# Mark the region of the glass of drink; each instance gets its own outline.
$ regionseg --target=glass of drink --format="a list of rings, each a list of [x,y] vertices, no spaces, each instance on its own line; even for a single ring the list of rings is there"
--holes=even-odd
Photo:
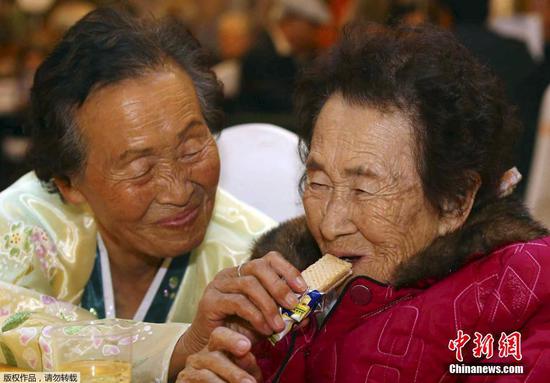
[[[134,337],[133,324],[127,321],[114,319],[85,322],[77,322],[73,324],[53,327],[49,332],[51,343],[53,370],[63,372],[80,372],[80,383],[130,383],[132,374],[132,345]]]

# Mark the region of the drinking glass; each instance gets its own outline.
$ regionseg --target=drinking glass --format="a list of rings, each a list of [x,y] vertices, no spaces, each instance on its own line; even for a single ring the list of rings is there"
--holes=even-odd
[[[104,320],[75,323],[71,325],[55,326],[50,330],[53,368],[54,371],[69,372],[80,372],[80,383],[130,383],[132,372],[132,345],[134,337],[133,324],[127,321],[113,319],[115,320]]]

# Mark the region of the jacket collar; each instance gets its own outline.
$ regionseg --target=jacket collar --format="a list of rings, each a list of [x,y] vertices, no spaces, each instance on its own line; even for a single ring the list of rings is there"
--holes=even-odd
[[[548,235],[548,230],[532,218],[523,204],[514,196],[495,200],[473,210],[463,226],[457,231],[438,238],[420,253],[399,265],[395,272],[392,284],[398,287],[428,285],[449,275],[473,260],[483,257],[503,246],[518,242],[525,242]]]

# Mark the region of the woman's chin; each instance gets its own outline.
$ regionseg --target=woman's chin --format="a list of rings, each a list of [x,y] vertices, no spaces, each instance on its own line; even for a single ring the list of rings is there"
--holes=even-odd
[[[191,236],[187,235],[184,236],[180,235],[172,235],[175,233],[167,233],[167,235],[157,236],[148,240],[149,245],[148,247],[151,252],[153,257],[160,258],[174,258],[188,253],[200,245],[204,237],[201,233],[195,233]]]

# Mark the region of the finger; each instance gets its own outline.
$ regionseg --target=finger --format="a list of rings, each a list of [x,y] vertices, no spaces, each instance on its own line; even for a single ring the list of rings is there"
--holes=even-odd
[[[196,369],[192,367],[188,366],[183,370],[179,373],[177,378],[176,383],[224,383],[224,381],[213,372],[205,369]]]
[[[298,293],[303,293],[307,289],[307,285],[305,281],[301,275],[301,272],[284,258],[279,252],[272,251],[267,253],[264,257],[271,265],[277,272],[281,276],[282,276],[293,290]]]
[[[278,304],[288,309],[293,309],[298,302],[295,294],[282,276],[272,265],[268,259],[263,259],[263,258],[248,262],[242,269],[245,274],[255,276]]]
[[[209,351],[224,351],[237,357],[241,357],[247,354],[251,348],[251,342],[247,337],[237,332],[226,327],[217,327],[212,333],[207,347]]]
[[[267,320],[259,309],[245,296],[241,294],[224,294],[224,298],[220,301],[217,310],[223,312],[225,316],[235,315],[249,322],[256,330],[264,335],[271,335],[274,330],[272,324],[274,320],[273,318],[271,322]]]
[[[262,375],[261,370],[257,363],[255,356],[249,352],[244,356],[240,358],[235,358],[235,363],[241,368],[246,371],[255,378],[258,382],[262,381]]]
[[[239,293],[244,295],[249,298],[254,305],[260,310],[266,320],[274,331],[280,331],[284,328],[284,324],[281,319],[277,303],[255,276],[248,275],[238,278],[226,279],[218,282],[218,287],[221,292],[230,293]]]
[[[220,378],[227,382],[234,383],[240,383],[247,382],[251,383],[256,381],[254,377],[231,361],[227,355],[220,351],[211,351],[211,352],[196,354],[191,356],[191,361],[190,362],[192,367],[199,370],[208,370],[215,374]]]
[[[236,316],[232,316],[234,317],[229,318],[224,322],[224,326],[243,335],[249,339],[253,345],[264,339],[266,337],[253,328],[250,323]]]

